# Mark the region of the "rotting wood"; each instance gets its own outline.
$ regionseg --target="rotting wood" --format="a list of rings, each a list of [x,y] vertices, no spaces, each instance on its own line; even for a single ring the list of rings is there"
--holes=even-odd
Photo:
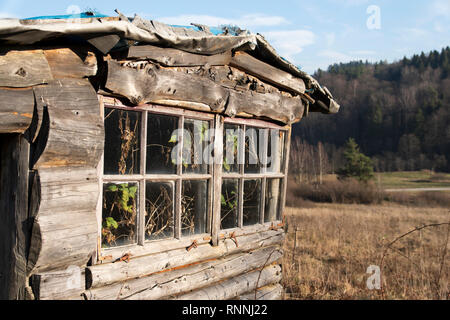
[[[231,52],[226,52],[221,54],[211,55],[210,56],[190,53],[176,49],[170,48],[163,48],[150,45],[143,45],[139,46],[131,46],[128,51],[127,58],[136,59],[147,59],[152,60],[166,66],[201,66],[208,65],[212,66],[219,65],[227,65],[231,59]]]
[[[97,60],[94,53],[82,48],[56,48],[54,49],[45,49],[44,53],[50,67],[51,72],[54,79],[73,78],[82,78],[96,75],[97,71]]]
[[[157,67],[151,64],[147,64],[143,69],[136,69],[120,65],[118,62],[108,60],[108,73],[105,87],[115,93],[120,94],[129,99],[131,103],[138,105],[156,100],[176,100],[189,101],[208,105],[214,111],[219,112],[223,111],[228,97],[228,93],[224,88],[210,80],[197,76],[189,75]]]
[[[32,89],[5,89],[0,88],[0,133],[23,133],[30,125],[32,121],[35,103],[34,97]]]
[[[281,267],[278,265],[271,265],[261,270],[254,271],[226,280],[215,285],[198,290],[175,297],[175,299],[182,300],[222,300],[234,298],[252,290],[256,290],[256,286],[264,286],[280,282],[281,280]]]
[[[87,290],[86,295],[87,299],[159,299],[167,296],[179,294],[195,289],[210,285],[218,281],[235,277],[245,272],[253,270],[260,267],[266,262],[269,264],[281,259],[282,254],[278,246],[273,246],[254,250],[249,253],[241,253],[228,256],[222,259],[213,259],[209,261],[186,266],[154,274],[147,277],[143,277],[103,287]]]
[[[304,93],[306,88],[303,79],[297,78],[290,74],[253,57],[246,53],[242,52],[236,52],[232,58],[230,64],[232,66],[240,69],[261,79],[284,89],[300,94]]]
[[[276,244],[281,244],[284,237],[283,233],[279,231],[268,231],[261,234],[255,234],[248,236],[239,237],[239,247],[237,247],[234,241],[229,239],[220,242],[218,246],[213,247],[209,244],[198,245],[198,247],[189,251],[185,248],[159,253],[138,258],[133,258],[127,263],[113,263],[96,265],[87,267],[88,287],[98,287],[108,285],[113,283],[143,276],[196,262],[211,259],[217,259],[228,255]]]
[[[29,87],[35,85],[46,83],[53,79],[49,66],[44,54],[43,50],[39,49],[33,50],[10,50],[4,47],[0,49],[0,87]]]

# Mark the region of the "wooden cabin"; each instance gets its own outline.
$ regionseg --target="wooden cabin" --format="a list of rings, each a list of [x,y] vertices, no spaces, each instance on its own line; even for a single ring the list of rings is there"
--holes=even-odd
[[[283,213],[285,205],[291,126],[310,112],[335,113],[340,109],[329,91],[310,76],[279,56],[263,37],[231,27],[216,29],[200,25],[177,27],[136,17],[128,18],[118,12],[119,17],[106,17],[88,13],[80,17],[41,17],[37,19],[0,19],[0,299],[279,299],[282,294],[282,244],[284,237]]]

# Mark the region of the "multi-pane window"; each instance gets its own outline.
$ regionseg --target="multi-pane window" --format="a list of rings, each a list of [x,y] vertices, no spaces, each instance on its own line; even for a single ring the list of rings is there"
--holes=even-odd
[[[209,130],[215,117],[211,115],[192,115],[187,112],[180,115],[166,108],[156,108],[157,110],[106,107],[104,112],[105,142],[103,176],[102,247],[113,247],[134,244],[141,244],[149,240],[167,239],[210,232],[211,204],[210,197],[212,182],[211,166],[207,153],[206,146],[210,143]]]
[[[259,122],[253,124],[252,122],[243,120],[227,119],[224,124],[223,137],[224,154],[222,170],[221,219],[220,229],[227,229],[280,220],[280,207],[282,195],[282,182],[285,178],[284,168],[285,164],[285,139],[286,131],[275,126],[257,126],[263,124]]]
[[[105,141],[101,182],[103,187],[101,217],[101,243],[104,249],[129,245],[143,245],[149,241],[180,238],[193,235],[209,234],[213,231],[212,222],[221,229],[231,229],[281,220],[280,208],[285,180],[285,149],[286,129],[266,122],[232,119],[225,119],[222,130],[214,131],[214,122],[222,116],[152,105],[135,108],[106,105],[104,111]],[[223,143],[223,165],[215,168],[212,162],[217,145],[213,139],[221,139]],[[221,197],[220,204],[212,202],[216,191]],[[213,186],[219,186],[220,190],[213,190]],[[213,216],[219,221],[213,221]]]

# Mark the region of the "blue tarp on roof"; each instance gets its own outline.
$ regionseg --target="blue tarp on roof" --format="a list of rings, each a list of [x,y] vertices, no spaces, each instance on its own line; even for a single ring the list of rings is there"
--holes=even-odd
[[[49,19],[70,19],[89,18],[93,18],[100,17],[98,18],[107,17],[107,15],[104,15],[100,13],[94,12],[85,12],[77,14],[58,15],[40,16],[22,19],[24,20],[28,20]]]
[[[41,16],[33,17],[22,19],[24,20],[28,20],[51,19],[68,19],[91,18],[103,18],[109,16],[96,12],[82,12],[84,13],[76,14],[57,15]],[[221,27],[209,27],[210,32],[215,35],[219,35],[224,33],[224,28],[228,28],[230,34],[235,35],[232,31],[232,26],[225,26]],[[169,26],[177,28],[181,28],[190,29],[197,31],[201,31],[200,27],[195,26],[169,25]]]

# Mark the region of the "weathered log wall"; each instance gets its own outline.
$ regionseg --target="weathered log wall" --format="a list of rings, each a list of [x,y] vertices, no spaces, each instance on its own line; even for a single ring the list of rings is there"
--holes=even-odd
[[[103,94],[127,99],[135,105],[150,102],[227,115],[266,118],[285,123],[299,121],[304,112],[304,82],[245,54],[234,55],[230,52],[212,56],[204,56],[149,46],[141,46],[128,51],[125,62],[109,58],[104,60],[85,48],[67,48],[13,49],[0,57],[0,133],[14,133],[29,144],[21,144],[20,189],[24,189],[22,206],[9,204],[12,194],[1,192],[0,205],[15,214],[15,218],[5,224],[5,232],[12,237],[1,249],[15,261],[10,265],[1,268],[7,271],[12,284],[4,294],[14,298],[55,299],[226,299],[236,298],[251,299],[252,293],[257,299],[279,298],[281,273],[280,260],[282,253],[280,249],[284,234],[282,229],[276,230],[269,225],[260,225],[237,230],[232,235],[225,233],[217,239],[182,238],[158,244],[158,242],[115,250],[107,258],[98,253],[98,221],[96,213],[100,191],[98,165],[103,152],[104,134],[103,121],[95,87],[99,87]],[[14,243],[14,231],[25,218],[28,224],[18,242]],[[15,150],[5,148],[13,157],[6,167],[14,165]],[[1,186],[9,184],[0,170]],[[198,247],[186,250],[195,239]],[[21,250],[12,252],[14,245]],[[273,76],[263,76],[267,71]],[[130,258],[122,261],[125,254]]]

